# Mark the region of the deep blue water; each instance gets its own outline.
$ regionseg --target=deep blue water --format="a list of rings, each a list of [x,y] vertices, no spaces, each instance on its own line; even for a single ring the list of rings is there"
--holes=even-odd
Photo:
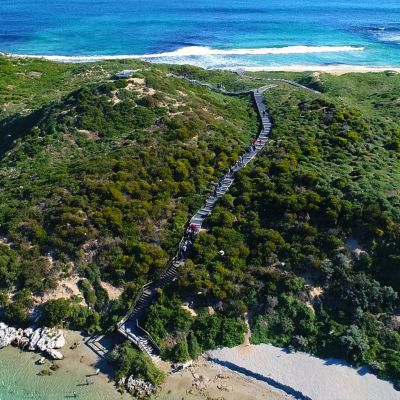
[[[177,53],[162,55],[151,60],[174,62],[189,62],[207,67],[324,64],[345,64],[375,66],[400,66],[400,0],[221,0],[72,0],[63,2],[52,0],[0,0],[0,51],[19,54],[81,56],[158,54],[183,49]],[[221,50],[244,49],[263,49],[255,52],[263,54],[234,54],[238,51],[213,54],[208,48]],[[284,54],[270,54],[269,48],[284,48]],[[289,46],[308,46],[296,50]]]

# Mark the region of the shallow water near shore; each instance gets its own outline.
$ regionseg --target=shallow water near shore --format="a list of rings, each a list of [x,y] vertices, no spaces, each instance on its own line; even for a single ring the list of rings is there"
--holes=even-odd
[[[77,399],[90,400],[94,399],[98,400],[131,399],[128,395],[121,396],[117,391],[107,375],[102,373],[95,375],[99,360],[97,356],[82,342],[76,350],[70,350],[69,346],[76,341],[83,340],[79,333],[67,333],[68,346],[61,350],[65,355],[66,359],[55,362],[60,368],[53,372],[51,376],[38,376],[41,371],[48,368],[52,365],[48,362],[44,365],[37,365],[36,361],[41,357],[39,353],[22,351],[11,346],[0,350],[0,400],[50,400],[73,399],[75,391]],[[102,370],[106,370],[107,366],[103,360],[100,366]]]

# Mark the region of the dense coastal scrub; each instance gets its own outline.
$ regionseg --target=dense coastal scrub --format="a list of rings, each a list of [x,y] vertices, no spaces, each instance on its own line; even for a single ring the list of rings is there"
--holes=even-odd
[[[202,200],[202,195],[212,181],[236,159],[238,153],[246,146],[257,126],[257,120],[249,98],[225,97],[175,79],[166,79],[165,74],[155,69],[138,73],[132,81],[106,81],[101,84],[94,83],[76,90],[61,99],[24,116],[3,119],[1,130],[4,137],[14,139],[12,146],[3,142],[1,173],[1,200],[0,215],[2,234],[8,241],[0,246],[4,261],[1,273],[3,289],[22,288],[35,294],[56,288],[58,281],[73,273],[82,275],[81,290],[86,304],[104,312],[108,298],[101,286],[101,279],[120,287],[130,282],[136,288],[158,275],[177,246],[182,229],[189,216]],[[17,303],[28,309],[30,305],[26,301]]]
[[[186,221],[213,188],[213,184],[246,147],[260,128],[249,96],[228,97],[173,77],[170,73],[210,82],[232,91],[248,90],[263,84],[228,72],[208,71],[186,66],[151,65],[139,62],[110,62],[74,65],[0,58],[0,160],[0,236],[0,304],[3,318],[27,325],[34,307],[42,311],[41,321],[49,326],[62,325],[97,333],[113,327],[130,306],[140,285],[158,276],[177,246]],[[245,330],[244,315],[250,322],[253,344],[266,342],[323,355],[344,357],[356,364],[367,364],[381,377],[400,382],[400,334],[398,293],[400,289],[399,238],[400,132],[398,102],[399,75],[387,74],[349,74],[338,78],[327,74],[295,73],[254,74],[259,77],[290,78],[322,92],[317,95],[282,83],[264,95],[273,120],[272,139],[258,158],[239,174],[228,195],[224,196],[196,240],[192,257],[181,270],[179,282],[161,292],[157,301],[150,307],[142,322],[160,347],[163,358],[183,362],[211,348],[241,344]],[[120,377],[133,373],[156,384],[163,377],[127,343],[112,354]],[[41,297],[72,276],[78,276],[79,296],[50,300],[41,306]],[[114,81],[107,78],[122,68],[136,69],[132,80]],[[103,283],[124,288],[122,296],[112,301]]]
[[[343,357],[355,364],[368,364],[379,376],[400,382],[398,295],[400,280],[398,264],[399,254],[399,203],[396,189],[399,185],[399,154],[395,143],[400,132],[395,110],[391,110],[388,102],[360,101],[362,108],[354,108],[354,97],[338,101],[336,95],[330,96],[329,76],[321,76],[317,86],[325,95],[320,96],[285,87],[266,93],[265,100],[275,123],[270,144],[252,166],[241,172],[234,186],[209,219],[209,230],[198,237],[192,261],[188,262],[181,276],[181,286],[195,293],[201,291],[209,298],[222,301],[226,312],[247,312],[251,315],[252,343],[270,342],[279,346],[289,346],[321,355]],[[360,99],[368,82],[376,92],[378,80],[366,76]],[[381,75],[382,85],[399,84],[398,78],[390,75],[386,79]],[[388,91],[386,96],[396,103],[395,93]],[[339,78],[331,78],[337,86]],[[362,77],[358,75],[353,79],[362,81]],[[346,76],[343,83],[347,83],[350,77]]]

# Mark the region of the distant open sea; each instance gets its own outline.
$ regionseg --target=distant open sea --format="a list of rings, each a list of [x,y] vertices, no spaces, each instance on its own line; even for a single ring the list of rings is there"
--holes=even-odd
[[[311,65],[328,66],[332,65],[385,66],[400,67],[400,0],[201,0],[72,0],[66,1],[44,0],[0,0],[0,52],[28,55],[57,56],[52,59],[71,61],[94,60],[115,57],[140,58],[157,62],[188,63],[208,68],[240,67],[307,66]]]

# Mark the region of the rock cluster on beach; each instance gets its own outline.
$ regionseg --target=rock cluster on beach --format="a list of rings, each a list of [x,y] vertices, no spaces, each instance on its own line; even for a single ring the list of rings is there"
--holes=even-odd
[[[142,379],[136,379],[132,374],[128,379],[124,378],[120,379],[117,386],[125,387],[128,392],[134,397],[140,399],[148,398],[156,392],[157,387],[149,382],[147,382]]]
[[[63,359],[63,354],[58,349],[62,348],[65,344],[65,340],[63,332],[61,330],[53,328],[40,328],[34,329],[30,328],[24,329],[19,329],[8,326],[4,323],[0,323],[0,349],[14,343],[24,349],[27,349],[31,351],[36,351],[38,350],[48,355],[52,358],[58,360]]]

